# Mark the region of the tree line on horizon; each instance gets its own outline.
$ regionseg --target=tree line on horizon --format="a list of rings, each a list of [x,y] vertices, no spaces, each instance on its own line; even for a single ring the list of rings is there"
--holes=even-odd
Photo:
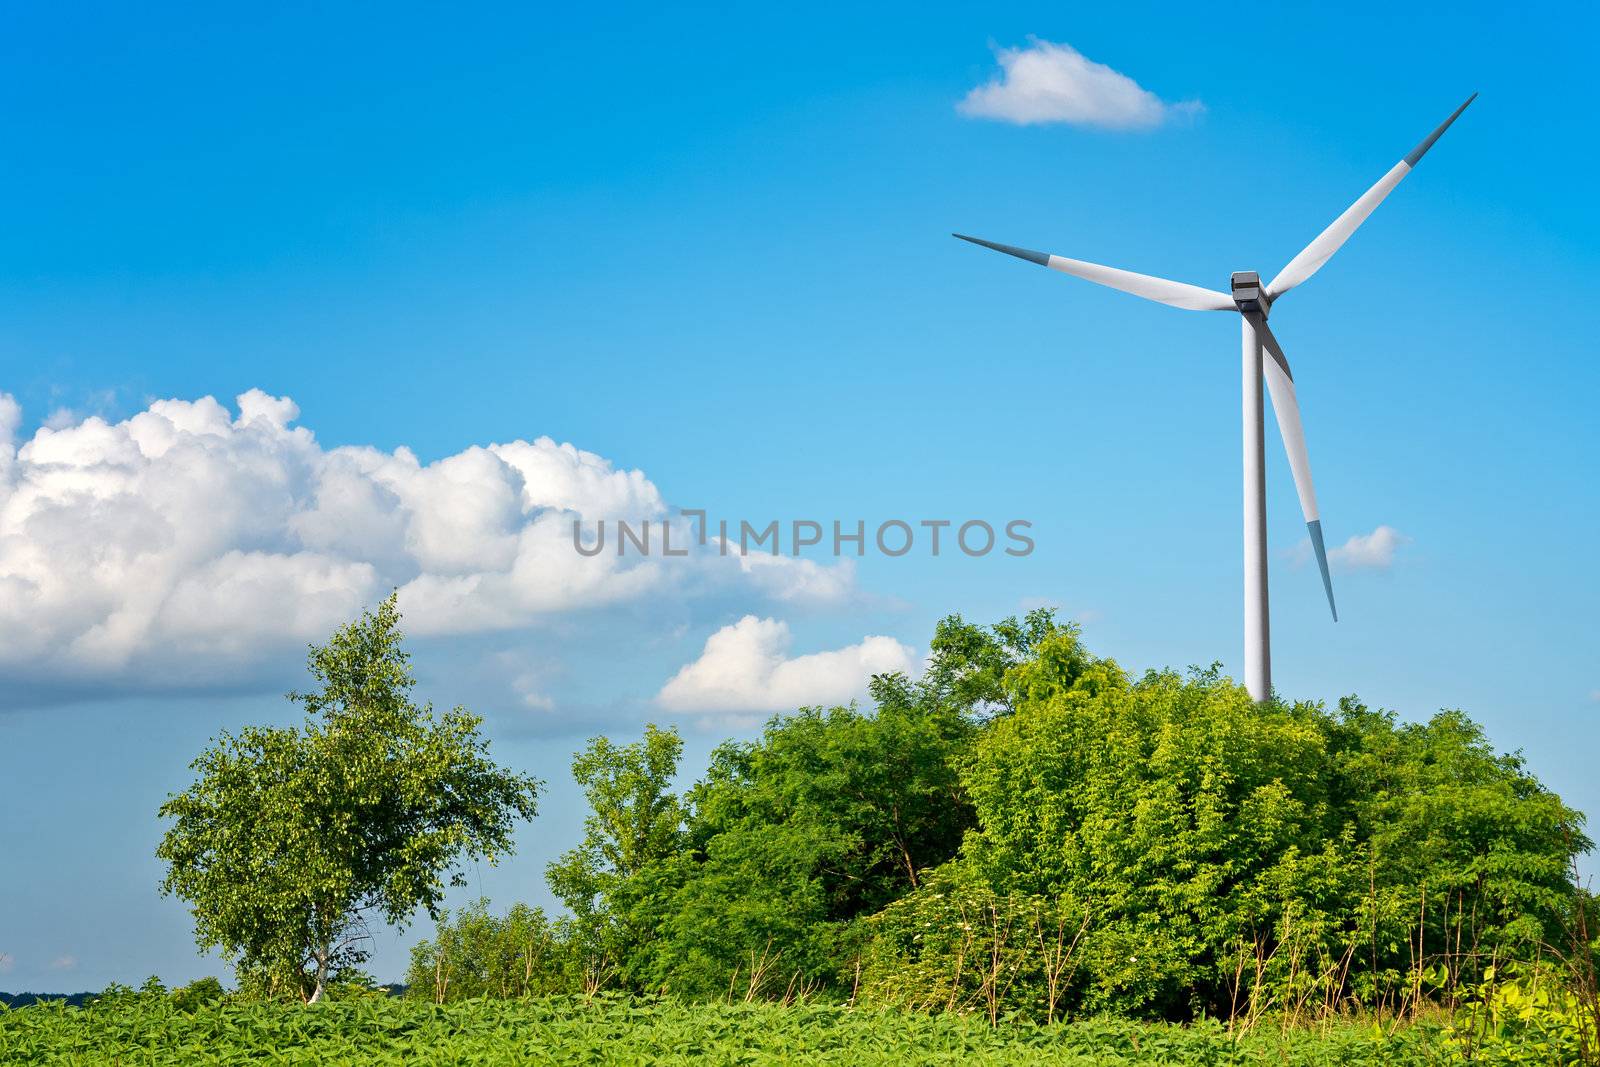
[[[676,731],[651,725],[631,744],[594,737],[571,767],[590,804],[582,841],[547,868],[561,916],[518,903],[498,915],[483,900],[451,914],[441,904],[464,859],[508,853],[515,822],[535,816],[538,781],[492,763],[476,716],[416,706],[393,597],[311,650],[305,726],[225,734],[193,764],[200,778],[161,809],[172,822],[158,852],[170,867],[163,888],[190,903],[200,946],[224,951],[248,995],[316,1000],[362,977],[368,921],[405,922],[420,908],[436,921],[435,933],[413,949],[406,995],[433,1000],[612,992],[693,1000],[830,1001],[1047,1021],[1099,1013],[1164,1020],[1322,1018],[1363,1010],[1404,1017],[1431,1005],[1453,1007],[1513,973],[1594,1002],[1594,948],[1573,860],[1590,848],[1582,818],[1459,710],[1410,724],[1356,701],[1255,703],[1216,668],[1131,674],[1086,649],[1076,628],[1040,611],[983,628],[952,615],[937,626],[926,672],[873,678],[870,707],[807,708],[771,719],[758,739],[723,743],[688,790],[678,791],[682,746]]]

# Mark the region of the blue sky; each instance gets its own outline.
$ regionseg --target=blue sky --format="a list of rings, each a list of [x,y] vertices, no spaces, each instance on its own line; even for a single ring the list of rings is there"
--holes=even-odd
[[[581,809],[565,774],[570,753],[597,730],[628,737],[650,719],[682,725],[692,775],[710,747],[786,701],[847,697],[866,670],[915,660],[941,614],[991,620],[1045,602],[1082,621],[1091,646],[1131,667],[1241,662],[1237,328],[1231,316],[1178,313],[951,241],[951,230],[1221,288],[1237,268],[1272,274],[1470,92],[1483,95],[1332,262],[1274,310],[1273,326],[1293,362],[1329,544],[1393,530],[1334,575],[1343,621],[1330,624],[1275,430],[1268,429],[1275,684],[1286,696],[1331,700],[1351,692],[1411,719],[1461,706],[1580,809],[1600,810],[1589,757],[1600,740],[1600,629],[1595,619],[1597,233],[1588,61],[1594,12],[1566,11],[1559,29],[1496,5],[1232,18],[1192,6],[922,5],[766,11],[350,9],[281,6],[246,14],[164,7],[14,11],[0,41],[0,381],[16,423],[0,474],[0,637],[0,989],[66,989],[221,972],[194,952],[182,905],[156,897],[156,808],[209,736],[250,721],[287,721],[306,643],[387,585],[407,583],[423,694],[483,712],[500,756],[549,780],[542,811],[505,867],[469,871],[472,893],[544,903],[543,863],[576,840]],[[751,568],[707,557],[585,572],[543,522],[566,506],[590,516],[706,508],[714,518],[1032,521],[1032,555],[828,558]],[[996,49],[1063,43],[1152,93],[1133,128],[962,114],[960,101],[1001,75]],[[380,936],[373,970],[396,979],[414,930]],[[176,426],[208,443],[138,460]]]

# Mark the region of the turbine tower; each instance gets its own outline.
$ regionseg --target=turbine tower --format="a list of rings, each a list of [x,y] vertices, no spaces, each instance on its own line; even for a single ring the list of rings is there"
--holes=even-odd
[[[1270,396],[1332,615],[1337,618],[1323,535],[1293,380],[1287,360],[1267,321],[1273,303],[1287,291],[1310,278],[1337,251],[1476,97],[1476,92],[1297,255],[1264,287],[1256,271],[1233,272],[1229,293],[956,234],[959,238],[1086,280],[1171,306],[1189,310],[1239,312],[1242,330],[1242,399],[1245,685],[1254,701],[1266,701],[1271,695],[1270,645],[1265,518],[1263,376]]]

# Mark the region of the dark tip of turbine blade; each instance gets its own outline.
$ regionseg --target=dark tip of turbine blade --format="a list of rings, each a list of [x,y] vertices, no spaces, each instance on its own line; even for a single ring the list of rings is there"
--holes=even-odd
[[[1049,258],[1048,254],[993,242],[987,240],[957,233],[951,235],[962,240],[1008,254],[1040,265],[1048,266]]]
[[[1403,159],[1409,167],[1415,167],[1422,157],[1443,134],[1456,119],[1476,98],[1479,93],[1475,92],[1463,103],[1441,124],[1426,138]]]
[[[1307,522],[1310,538],[1319,566],[1333,621],[1338,622],[1338,616],[1331,584],[1331,580],[1320,520]]]

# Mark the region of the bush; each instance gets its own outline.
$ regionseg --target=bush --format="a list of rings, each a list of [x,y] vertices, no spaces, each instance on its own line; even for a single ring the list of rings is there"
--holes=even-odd
[[[219,1002],[225,998],[226,992],[219,980],[215,977],[207,976],[172,991],[171,998],[174,1007],[181,1011],[192,1013],[205,1006]]]
[[[1091,913],[1087,907],[1037,896],[1003,896],[982,884],[961,880],[962,869],[951,866],[920,888],[863,922],[868,939],[857,995],[859,1000],[919,1012],[984,1013],[993,1024],[1001,1017],[1018,1017],[1051,1023],[1062,1017],[1065,997],[1082,962],[1080,951]]]
[[[448,911],[441,913],[433,940],[424,940],[413,948],[406,983],[408,996],[444,1003],[480,997],[515,998],[574,991],[578,985],[575,955],[570,945],[546,919],[542,910],[517,903],[503,918],[490,914],[486,898],[466,907],[452,917]]]
[[[1347,699],[1334,714],[1316,704],[1258,703],[1215,671],[1151,672],[1135,682],[1110,661],[1089,657],[1072,631],[1057,631],[1007,674],[1012,711],[984,726],[962,765],[961,780],[978,821],[937,890],[918,890],[884,909],[869,925],[874,941],[866,997],[925,1007],[942,1001],[948,1008],[1054,1017],[1059,1010],[1175,1019],[1327,1016],[1360,1005],[1390,1012],[1414,1011],[1428,994],[1422,976],[1437,966],[1447,994],[1474,980],[1495,957],[1532,959],[1559,929],[1574,900],[1569,857],[1588,847],[1579,816],[1528,774],[1519,758],[1494,754],[1480,728],[1458,712],[1443,712],[1426,725],[1404,725]],[[1083,924],[1066,983],[1049,980],[1035,942],[1041,930],[1076,928]]]
[[[1483,980],[1465,992],[1464,1002],[1446,1032],[1454,1047],[1468,1060],[1486,1064],[1526,1065],[1594,1063],[1596,1058],[1597,1019],[1593,1008],[1548,967],[1513,964],[1487,968]]]

